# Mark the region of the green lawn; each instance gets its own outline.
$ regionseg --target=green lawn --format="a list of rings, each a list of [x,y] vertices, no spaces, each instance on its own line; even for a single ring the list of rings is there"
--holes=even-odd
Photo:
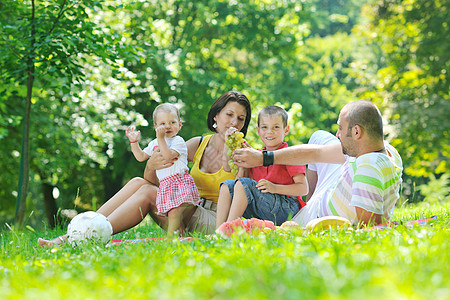
[[[170,299],[380,299],[450,299],[449,232],[449,204],[445,206],[398,208],[393,220],[410,220],[437,215],[437,220],[426,226],[407,227],[403,226],[376,231],[328,231],[303,237],[294,233],[279,234],[275,232],[253,236],[239,236],[232,239],[209,239],[204,236],[196,236],[195,242],[155,242],[109,246],[87,245],[76,248],[67,245],[57,249],[45,249],[38,246],[36,242],[38,236],[52,237],[62,232],[36,233],[30,230],[19,232],[5,230],[0,233],[0,298],[7,299]],[[161,231],[153,224],[146,224],[113,238],[133,238],[161,236]]]

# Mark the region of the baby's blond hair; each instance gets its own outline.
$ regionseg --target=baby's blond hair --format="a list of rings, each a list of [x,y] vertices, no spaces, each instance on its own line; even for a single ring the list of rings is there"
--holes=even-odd
[[[152,115],[154,125],[156,125],[156,120],[157,114],[161,111],[172,113],[176,114],[179,121],[180,119],[180,114],[178,108],[174,105],[170,103],[162,103],[157,106],[153,112],[153,117]]]

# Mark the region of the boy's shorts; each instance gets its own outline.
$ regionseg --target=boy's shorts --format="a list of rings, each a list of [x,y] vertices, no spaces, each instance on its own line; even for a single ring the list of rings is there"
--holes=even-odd
[[[290,196],[268,193],[263,193],[256,188],[257,181],[249,178],[241,178],[236,180],[227,180],[222,183],[228,186],[231,197],[233,198],[235,185],[239,180],[242,184],[248,201],[248,205],[243,215],[245,219],[254,218],[273,221],[275,225],[279,225],[293,217],[299,210],[299,202],[297,196]]]

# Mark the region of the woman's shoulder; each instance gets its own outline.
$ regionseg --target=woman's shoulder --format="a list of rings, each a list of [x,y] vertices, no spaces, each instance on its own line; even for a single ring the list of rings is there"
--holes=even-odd
[[[197,147],[198,148],[204,140],[206,141],[213,135],[207,135],[205,136],[199,136],[193,137],[186,142],[187,144],[191,144]]]
[[[211,135],[206,135],[208,136],[200,136],[194,137],[188,140],[186,143],[188,149],[188,153],[191,161],[192,161],[196,153],[203,141],[205,141],[209,139]]]
[[[204,137],[200,136],[196,136],[198,137],[193,137],[186,142],[187,146],[190,147],[194,146],[198,147],[200,143],[200,140]]]

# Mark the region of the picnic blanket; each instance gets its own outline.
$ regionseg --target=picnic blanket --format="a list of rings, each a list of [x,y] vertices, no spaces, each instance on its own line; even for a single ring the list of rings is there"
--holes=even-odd
[[[111,240],[109,244],[112,245],[116,245],[128,243],[132,243],[151,242],[156,242],[169,241],[173,241],[173,239],[166,238],[162,237],[158,238],[145,238],[135,239],[115,240]],[[195,238],[191,237],[179,237],[178,240],[184,242],[189,242],[193,240]]]
[[[382,229],[390,227],[396,227],[394,226],[404,225],[405,227],[409,227],[417,225],[417,226],[421,226],[425,225],[430,222],[436,220],[437,216],[431,216],[433,217],[414,220],[406,221],[405,222],[401,221],[395,221],[383,223],[372,227],[366,228],[364,229]]]
[[[251,234],[255,232],[268,232],[278,229],[272,222],[252,218],[247,220],[238,219],[232,222],[224,223],[222,232],[221,233],[222,236],[230,236],[238,232]],[[395,221],[383,223],[375,226],[359,229],[362,230],[379,230],[402,225],[406,227],[419,226],[423,226],[437,219],[436,215],[431,217],[407,221]],[[110,241],[109,245],[117,245],[129,243],[154,242],[175,241],[173,239],[161,237],[159,238],[144,238],[136,239],[114,240]],[[186,242],[190,242],[195,239],[192,237],[180,237],[177,241]]]

